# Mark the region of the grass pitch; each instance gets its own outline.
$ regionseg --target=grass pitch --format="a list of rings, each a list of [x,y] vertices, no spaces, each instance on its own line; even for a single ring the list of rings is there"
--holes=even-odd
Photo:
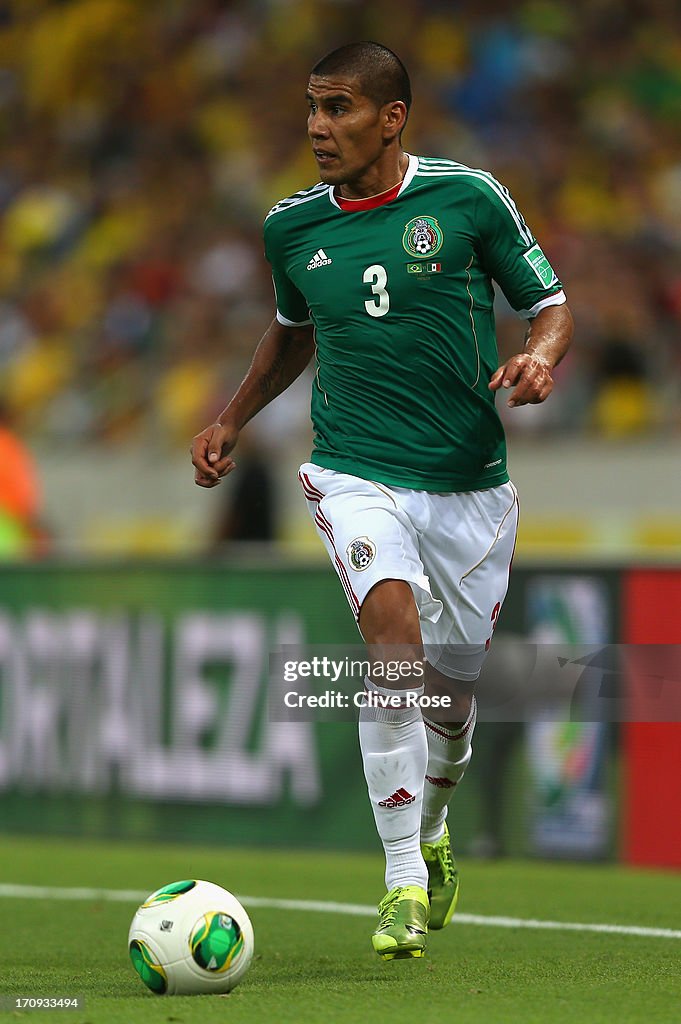
[[[259,906],[248,907],[256,935],[256,958],[243,983],[228,996],[156,997],[143,988],[128,959],[125,938],[136,903],[55,898],[56,894],[39,897],[0,896],[0,987],[8,1020],[61,1021],[65,1024],[211,1024],[365,1024],[388,1024],[411,1019],[417,1024],[586,1024],[677,1024],[681,1017],[681,938],[489,926],[460,922],[430,936],[426,959],[381,963],[369,946],[373,918]],[[267,898],[375,904],[382,895],[382,859],[378,856],[243,850],[1,838],[0,843],[0,884],[151,890],[178,878],[210,878],[236,893]],[[627,870],[610,866],[589,867],[523,862],[478,863],[462,862],[462,914],[676,929],[681,928],[681,876]],[[85,996],[85,1009],[75,1011],[16,1011],[6,996]]]

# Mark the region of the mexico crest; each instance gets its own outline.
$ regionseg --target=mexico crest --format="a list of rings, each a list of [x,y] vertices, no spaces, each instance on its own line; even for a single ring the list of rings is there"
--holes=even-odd
[[[370,541],[368,537],[365,536],[354,539],[347,547],[347,554],[351,567],[357,571],[362,571],[368,568],[374,560],[376,553],[375,545]]]
[[[439,251],[443,243],[443,233],[436,219],[430,216],[421,216],[410,220],[406,225],[402,241],[405,251],[412,257],[423,258],[432,256]]]

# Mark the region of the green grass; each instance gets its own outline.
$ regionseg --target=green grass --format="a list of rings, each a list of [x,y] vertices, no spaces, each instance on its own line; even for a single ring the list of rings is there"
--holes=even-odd
[[[256,908],[250,910],[256,936],[256,958],[246,978],[229,997],[156,997],[144,990],[127,959],[126,934],[135,904],[4,898],[0,900],[0,994],[85,995],[85,1010],[62,1012],[9,1012],[6,1018],[70,1024],[197,1024],[211,1021],[233,1024],[390,1024],[411,1019],[416,1024],[602,1024],[676,1024],[681,1018],[681,940],[604,934],[503,929],[460,924],[431,935],[426,959],[382,964],[370,949],[371,918]],[[382,894],[382,863],[378,856],[248,851],[2,838],[0,842],[0,882],[62,886],[91,886],[149,891],[178,878],[199,877],[211,879],[239,894],[375,904]],[[610,866],[586,867],[525,862],[464,863],[461,911],[475,914],[681,928],[681,877],[662,873],[636,872]]]

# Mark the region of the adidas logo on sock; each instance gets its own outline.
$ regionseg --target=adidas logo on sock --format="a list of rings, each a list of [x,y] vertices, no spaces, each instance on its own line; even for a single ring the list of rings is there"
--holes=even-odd
[[[393,808],[405,806],[415,801],[415,796],[411,795],[405,788],[401,787],[390,796],[390,797],[378,802],[378,806],[386,808]]]
[[[324,250],[320,248],[311,259],[307,266],[307,271],[328,265],[332,263],[332,259],[328,257]]]
[[[425,778],[427,782],[436,787],[441,788],[451,788],[455,786],[456,782],[446,777],[433,777],[426,775]]]

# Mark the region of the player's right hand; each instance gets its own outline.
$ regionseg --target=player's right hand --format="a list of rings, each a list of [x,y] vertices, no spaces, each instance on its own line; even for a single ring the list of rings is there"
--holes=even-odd
[[[190,448],[192,463],[195,468],[195,483],[201,487],[211,488],[219,484],[222,478],[236,468],[236,464],[229,455],[237,443],[239,431],[235,427],[215,422],[194,437]]]

